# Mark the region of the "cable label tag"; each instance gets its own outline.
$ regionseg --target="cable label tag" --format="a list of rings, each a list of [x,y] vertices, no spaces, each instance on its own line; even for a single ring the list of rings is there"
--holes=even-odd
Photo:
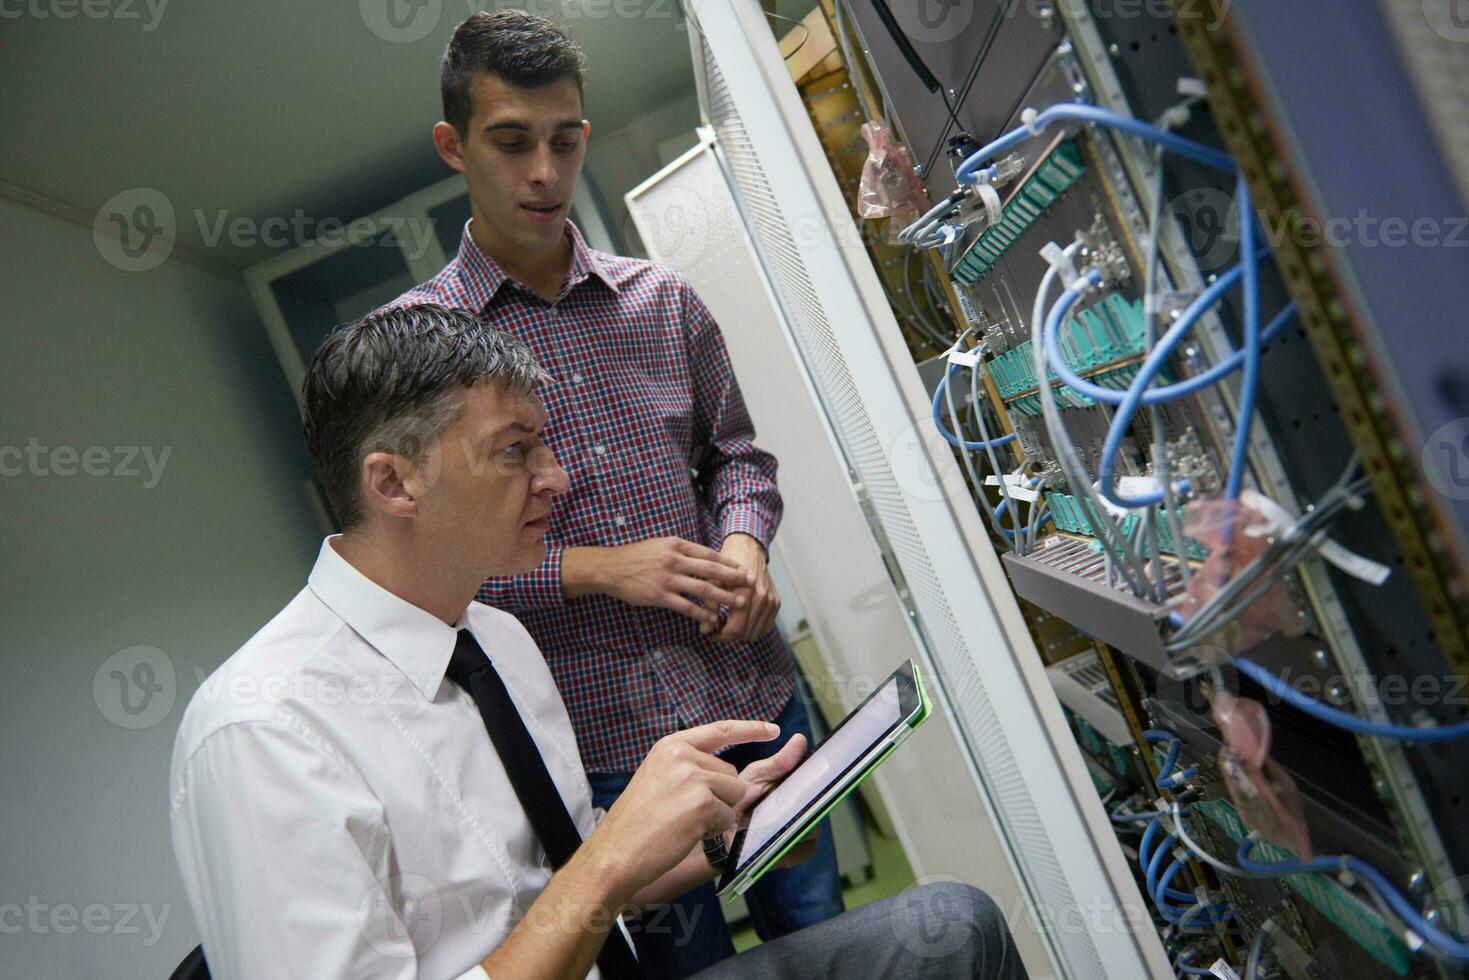
[[[1064,287],[1069,288],[1078,278],[1072,259],[1066,256],[1064,249],[1052,240],[1040,249],[1039,254],[1049,265],[1057,269]]]
[[[1346,574],[1375,586],[1381,586],[1392,573],[1389,567],[1353,552],[1330,539],[1325,539],[1318,549],[1319,556]],[[1253,490],[1246,489],[1241,496],[1244,503],[1253,508],[1265,519],[1266,523],[1246,528],[1244,532],[1247,536],[1258,537],[1284,531],[1295,523],[1296,519],[1285,507]]]
[[[1239,974],[1222,958],[1215,961],[1209,968],[1210,972],[1220,980],[1240,980]]]
[[[977,347],[966,350],[951,350],[947,356],[948,363],[952,366],[976,368],[980,360],[981,349]]]
[[[1029,485],[1029,481],[1025,477],[1006,474],[1006,488],[1011,497],[1024,503],[1032,503],[1040,499],[1040,492]],[[999,481],[994,474],[990,474],[985,477],[986,486],[999,486]]]
[[[1154,494],[1162,489],[1156,477],[1135,475],[1125,475],[1118,478],[1117,485],[1119,495],[1130,498]]]

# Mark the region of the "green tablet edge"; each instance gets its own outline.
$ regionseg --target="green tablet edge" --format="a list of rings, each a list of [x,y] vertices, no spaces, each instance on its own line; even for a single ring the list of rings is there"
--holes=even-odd
[[[910,723],[910,728],[915,728],[927,719],[931,713],[932,707],[926,688],[923,683],[920,668],[917,662],[912,662],[912,669],[915,685],[919,694],[921,706],[919,712]]]

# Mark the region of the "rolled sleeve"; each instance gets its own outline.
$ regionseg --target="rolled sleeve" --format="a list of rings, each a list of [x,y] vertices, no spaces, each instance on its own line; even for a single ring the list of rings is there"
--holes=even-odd
[[[757,539],[767,551],[779,525],[784,508],[776,481],[777,458],[755,445],[755,431],[732,367],[723,337],[711,313],[686,282],[683,289],[684,320],[692,381],[696,431],[702,445],[698,471],[710,511],[714,516],[722,539],[732,533],[745,533]]]

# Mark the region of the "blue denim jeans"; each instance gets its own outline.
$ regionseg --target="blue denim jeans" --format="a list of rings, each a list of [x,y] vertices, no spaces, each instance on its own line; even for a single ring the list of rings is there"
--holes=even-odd
[[[649,980],[679,980],[718,963],[736,953],[712,882],[687,893],[675,902],[646,911],[639,922],[629,922],[644,975]],[[823,821],[815,855],[797,866],[769,871],[745,895],[753,924],[762,941],[769,941],[840,915],[844,910],[834,844],[828,823]],[[808,745],[813,741],[807,709],[797,693],[774,720],[782,734],[771,742],[742,744],[729,749],[721,756],[739,769],[774,754],[798,731],[806,736]],[[630,782],[632,773],[588,773],[595,806],[608,809]]]

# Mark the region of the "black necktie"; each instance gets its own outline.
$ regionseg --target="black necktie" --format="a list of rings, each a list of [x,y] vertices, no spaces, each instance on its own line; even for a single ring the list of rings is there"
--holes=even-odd
[[[469,630],[461,629],[445,676],[470,694],[476,704],[517,797],[554,869],[561,869],[583,841],[554,784],[534,740],[509,695],[506,686]],[[596,960],[603,976],[611,980],[631,980],[642,976],[635,955],[615,921]]]

